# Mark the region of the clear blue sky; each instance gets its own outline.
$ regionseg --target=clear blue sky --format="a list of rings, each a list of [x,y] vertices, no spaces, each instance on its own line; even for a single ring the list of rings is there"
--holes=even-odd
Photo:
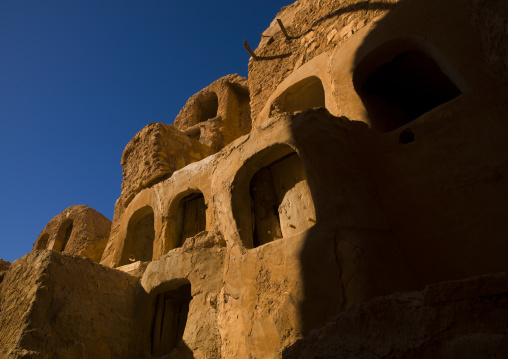
[[[115,201],[120,195],[122,177],[120,159],[124,147],[135,134],[150,122],[172,123],[188,98],[215,80],[232,72],[246,77],[249,55],[242,46],[245,37],[254,49],[260,41],[260,33],[267,28],[282,6],[290,4],[293,0],[219,1],[119,0],[1,0],[0,5],[0,117],[2,132],[0,144],[0,257],[11,262],[31,251],[34,242],[49,220],[71,205],[86,204],[112,219]]]

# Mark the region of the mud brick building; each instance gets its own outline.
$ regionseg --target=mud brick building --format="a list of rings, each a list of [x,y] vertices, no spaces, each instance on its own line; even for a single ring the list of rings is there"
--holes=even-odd
[[[112,222],[86,206],[72,206],[54,218],[42,231],[31,253],[11,264],[0,263],[0,358],[505,358],[508,354],[508,52],[508,4],[500,0],[377,0],[300,0],[282,9],[263,35],[250,60],[248,80],[237,75],[224,76],[190,98],[172,125],[152,122],[135,135],[122,153],[123,183]]]

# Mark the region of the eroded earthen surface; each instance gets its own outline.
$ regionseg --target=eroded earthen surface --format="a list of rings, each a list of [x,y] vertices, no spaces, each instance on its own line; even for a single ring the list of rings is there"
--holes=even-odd
[[[427,287],[424,291],[399,293],[386,297],[380,297],[355,307],[335,318],[322,328],[313,332],[283,352],[282,359],[308,358],[430,358],[503,358],[508,350],[508,332],[505,325],[508,314],[508,278],[505,272],[453,282],[445,282]]]
[[[448,358],[505,357],[508,334],[504,325],[507,313],[508,231],[505,208],[508,201],[508,149],[506,145],[508,97],[505,80],[506,5],[499,0],[385,0],[377,1],[299,0],[276,15],[291,38],[287,39],[276,20],[269,26],[249,63],[249,80],[232,74],[218,80],[190,98],[172,125],[149,124],[130,141],[122,154],[123,182],[106,248],[97,246],[102,266],[67,254],[84,254],[85,228],[67,210],[50,222],[37,241],[33,253],[5,267],[0,288],[0,345],[13,352],[6,358],[41,357],[146,358]],[[64,254],[36,249],[51,248]]]
[[[108,241],[111,227],[111,221],[100,213],[85,205],[76,205],[68,208],[53,218],[42,231],[34,245],[33,250],[49,249],[71,255],[77,255],[91,259],[96,262],[100,261],[105,247]]]
[[[12,263],[0,285],[0,325],[2,332],[0,339],[0,358],[7,358],[127,358],[135,358],[139,353],[136,339],[138,310],[137,306],[141,293],[138,282],[135,278],[119,271],[104,267],[89,260],[48,250],[36,250]]]

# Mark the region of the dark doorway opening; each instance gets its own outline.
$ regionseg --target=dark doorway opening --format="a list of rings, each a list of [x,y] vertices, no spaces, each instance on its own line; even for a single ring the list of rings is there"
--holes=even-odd
[[[360,78],[366,79],[361,83],[355,83],[356,88],[370,115],[373,126],[383,132],[391,131],[408,123],[434,108],[458,96],[462,93],[455,85],[441,70],[436,62],[421,51],[411,50],[402,53],[396,56],[390,61],[383,64],[376,68],[367,76],[355,74],[355,80]]]
[[[210,92],[205,94],[199,99],[198,110],[198,123],[206,121],[217,116],[218,108],[218,98],[215,92]]]
[[[188,196],[187,196],[180,201],[177,220],[177,247],[182,246],[186,239],[194,236],[200,232],[206,230],[206,206],[203,194],[201,193],[194,193]]]
[[[155,299],[155,310],[151,337],[152,341],[151,345],[152,355],[157,357],[168,354],[177,347],[183,337],[189,311],[189,304],[192,299],[191,292],[191,285],[187,284],[182,286],[178,289],[159,294]]]

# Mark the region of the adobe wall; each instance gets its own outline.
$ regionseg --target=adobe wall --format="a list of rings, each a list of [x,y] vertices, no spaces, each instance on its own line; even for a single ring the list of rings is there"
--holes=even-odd
[[[348,358],[353,359],[370,357],[425,358],[502,358],[508,350],[508,334],[505,327],[508,313],[503,305],[508,299],[508,278],[505,273],[501,273],[427,286],[424,291],[400,293],[385,297],[376,298],[334,318],[328,325],[316,331],[284,352],[282,358],[286,359],[325,358]]]
[[[124,149],[121,160],[123,178],[121,195],[115,207],[116,218],[140,191],[171,176],[176,171],[192,163],[200,160],[217,152],[237,138],[248,133],[251,128],[249,94],[247,79],[235,74],[225,76],[217,80],[190,98],[175,119],[173,126],[160,123],[150,123],[137,133]],[[116,223],[114,219],[113,230],[116,231]]]
[[[0,358],[87,358],[91,359],[130,358],[139,358],[140,350],[137,339],[139,327],[137,323],[138,317],[142,312],[139,305],[144,293],[136,279],[127,274],[94,263],[90,260],[46,250],[37,250],[13,262],[0,285],[0,327],[2,331],[0,338]]]
[[[255,53],[260,59],[249,59],[249,83],[253,123],[258,124],[269,118],[274,103],[287,89],[305,79],[316,77],[322,82],[326,108],[335,116],[345,116],[351,120],[362,121],[372,125],[372,119],[355,88],[354,78],[362,68],[362,61],[373,62],[369,55],[381,58],[393,56],[408,49],[418,49],[432,57],[443,71],[463,93],[476,91],[481,97],[485,88],[499,87],[499,81],[488,66],[489,60],[483,55],[489,43],[487,34],[491,27],[495,28],[494,34],[501,34],[504,30],[503,25],[479,27],[482,32],[482,42],[478,36],[479,30],[472,26],[474,19],[466,1],[456,0],[447,2],[414,0],[366,2],[360,1],[328,1],[326,6],[317,1],[299,1],[282,9],[276,19],[281,19],[289,34],[297,38],[289,40],[285,38],[275,20],[265,32]],[[502,47],[497,44],[494,48],[496,58],[502,58]],[[289,54],[286,58],[264,59],[277,54]],[[495,44],[502,43],[502,36],[496,36]],[[383,49],[381,53],[373,54],[377,49]]]
[[[175,127],[185,134],[209,147],[215,153],[235,139],[249,132],[251,128],[251,123],[249,97],[247,79],[235,74],[226,76],[217,80],[190,98],[174,120]]]
[[[115,267],[122,264],[124,244],[129,232],[129,219],[148,205],[154,212],[153,261],[147,268],[141,282],[164,282],[172,278],[188,280],[192,288],[201,288],[210,276],[222,278],[219,285],[199,295],[217,296],[216,323],[221,340],[220,351],[223,357],[271,357],[312,329],[321,326],[333,316],[355,304],[376,296],[399,290],[418,287],[386,222],[374,201],[371,183],[362,161],[357,161],[357,156],[362,156],[352,137],[368,132],[367,126],[331,116],[324,110],[316,112],[309,111],[296,116],[284,116],[274,119],[234,142],[221,152],[177,171],[168,179],[140,192],[129,204],[118,221],[120,229],[111,238],[109,247],[114,250],[106,252],[101,264]],[[285,201],[279,206],[283,237],[255,248],[253,242],[253,225],[250,208],[252,188],[249,183],[260,170],[294,153],[301,159],[307,181],[281,182],[295,186],[286,191]],[[181,248],[173,248],[178,203],[190,193],[202,192],[206,205],[206,233],[218,232],[225,239],[224,260],[212,260],[207,250],[195,251],[190,262],[211,262],[196,275],[185,257],[186,240]],[[298,176],[290,167],[281,167],[289,177]],[[202,299],[192,298],[191,306],[200,304]],[[185,344],[192,349],[197,343],[190,339]],[[191,338],[190,334],[184,334],[184,339]],[[165,265],[171,260],[172,266]]]
[[[473,24],[480,36],[482,49],[482,52],[486,60],[486,70],[492,73],[507,85],[508,81],[508,50],[506,44],[508,37],[508,3],[502,0],[468,0]]]
[[[182,247],[172,250],[157,261],[151,262],[146,269],[141,282],[144,289],[149,295],[147,302],[149,309],[152,313],[157,312],[155,298],[159,295],[170,292],[181,287],[186,284],[190,285],[190,294],[193,298],[190,302],[182,343],[175,343],[177,351],[171,354],[176,358],[222,358],[221,350],[222,342],[218,318],[220,314],[219,302],[223,285],[224,260],[226,253],[226,244],[220,233],[211,231],[202,233],[185,241]],[[146,321],[149,329],[145,331],[141,337],[144,341],[144,348],[147,358],[153,350],[155,324],[151,316],[147,316]],[[168,342],[166,333],[161,333],[161,342]],[[173,351],[162,348],[161,353]],[[165,320],[161,320],[164,326]]]
[[[137,274],[150,296],[158,295],[157,285],[177,286],[189,282],[193,296],[189,308],[189,323],[184,332],[181,352],[191,351],[200,357],[205,347],[213,357],[281,358],[284,349],[334,317],[374,297],[404,290],[418,290],[429,284],[508,270],[504,253],[508,253],[504,208],[508,197],[506,179],[508,155],[504,140],[507,90],[487,71],[478,33],[471,23],[470,13],[459,0],[445,3],[410,1],[367,3],[334,3],[331,10],[319,2],[298,2],[283,9],[280,17],[291,34],[306,32],[305,24],[314,24],[312,31],[298,39],[285,41],[278,26],[273,23],[255,53],[262,58],[275,48],[293,55],[278,59],[251,59],[249,66],[253,129],[248,135],[240,137],[217,153],[173,172],[171,176],[142,190],[115,213],[114,229],[101,263],[127,271],[140,252],[131,245],[138,221],[153,213],[153,232],[144,237],[151,241],[142,260],[151,263]],[[382,64],[407,51],[424,53],[459,92],[444,102],[427,110],[415,119],[386,130],[376,117],[376,106],[368,105],[362,85]],[[198,196],[204,202],[192,210],[204,224],[187,240],[179,229],[185,221],[181,203]],[[224,246],[214,239],[202,250],[192,244],[205,238],[223,238]],[[203,325],[214,334],[207,341],[196,334]],[[315,102],[328,109],[304,110]],[[195,320],[203,312],[203,322]]]
[[[333,114],[369,124],[374,129],[366,136],[359,139],[372,177],[376,201],[421,283],[433,283],[507,268],[500,253],[506,253],[508,245],[504,240],[507,229],[503,223],[504,204],[508,198],[505,183],[507,152],[503,137],[506,132],[507,90],[499,81],[502,77],[499,66],[492,67],[492,56],[487,56],[485,49],[491,49],[498,59],[502,59],[502,41],[505,24],[497,15],[481,26],[479,18],[503,8],[498,2],[481,5],[474,3],[472,12],[465,1],[413,1],[367,3],[331,2],[329,17],[322,14],[330,9],[318,1],[298,2],[283,9],[277,16],[293,36],[305,33],[314,24],[311,31],[297,39],[287,40],[274,20],[255,52],[261,59],[248,62],[254,124],[260,126],[274,114],[274,103],[297,95],[299,88],[305,97],[313,95],[305,89],[307,79],[319,79],[322,83],[325,106]],[[402,125],[383,129],[376,118],[376,112],[361,95],[360,83],[379,66],[401,53],[415,50],[428,55],[461,93],[455,97]],[[285,58],[265,60],[262,56],[274,53],[274,48],[292,55]],[[489,246],[484,245],[484,236],[489,237]]]
[[[117,205],[121,208],[115,208],[115,211],[122,210],[132,199],[138,193],[143,189],[152,185],[169,176],[175,171],[191,163],[202,159],[213,153],[207,146],[186,136],[173,126],[160,123],[151,123],[138,132],[125,148],[122,155],[121,161],[123,177],[122,186],[122,193]]]
[[[251,116],[255,125],[267,119],[269,108],[276,97],[293,84],[310,76],[315,76],[321,79],[326,95],[326,106],[332,114],[339,116],[346,115],[349,119],[349,114],[345,113],[337,108],[336,94],[332,80],[336,79],[330,72],[336,68],[329,63],[333,54],[344,56],[340,48],[352,38],[357,38],[360,30],[371,27],[373,23],[389,12],[400,1],[394,0],[382,0],[374,2],[350,0],[331,0],[327,1],[317,0],[301,1],[301,0],[283,8],[270,25],[262,34],[261,40],[255,51],[260,60],[250,59],[249,64],[249,87],[251,95]],[[290,40],[286,39],[275,19],[280,19],[290,36],[295,37]]]

